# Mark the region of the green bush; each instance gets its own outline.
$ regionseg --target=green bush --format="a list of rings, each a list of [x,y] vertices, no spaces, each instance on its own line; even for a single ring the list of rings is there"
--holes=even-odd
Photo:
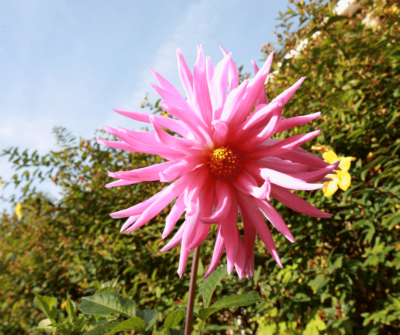
[[[322,116],[309,124],[282,135],[286,136],[322,129],[321,135],[308,145],[307,150],[317,143],[333,147],[338,156],[356,156],[355,167],[350,170],[352,185],[346,192],[338,191],[332,197],[324,198],[321,192],[300,194],[318,207],[335,214],[331,220],[315,220],[283,208],[279,210],[291,225],[297,241],[294,245],[282,244],[278,252],[286,260],[284,269],[270,267],[268,276],[263,277],[269,312],[263,319],[268,329],[278,329],[276,325],[292,324],[293,329],[310,329],[319,323],[321,333],[338,334],[398,334],[400,317],[399,284],[400,253],[399,232],[400,227],[399,166],[400,133],[398,120],[400,101],[400,26],[398,1],[377,1],[364,3],[354,16],[337,16],[332,12],[333,5],[314,2],[307,5],[301,1],[281,16],[279,39],[283,48],[277,57],[282,66],[275,65],[276,72],[267,85],[267,95],[274,97],[301,77],[306,76],[305,82],[285,107],[284,118],[322,111]],[[295,49],[307,37],[308,42],[296,57],[285,58],[286,53]],[[303,24],[301,29],[290,33],[290,19],[298,18]],[[263,49],[265,56],[273,49],[267,45]],[[313,319],[314,326],[307,326]]]
[[[228,327],[235,333],[262,334],[399,334],[400,301],[399,296],[400,241],[399,156],[400,143],[399,124],[400,86],[399,11],[395,1],[378,1],[363,3],[359,11],[351,16],[338,16],[332,12],[332,3],[314,1],[308,4],[300,1],[282,15],[279,34],[282,50],[275,55],[275,70],[266,87],[271,99],[304,75],[308,78],[285,107],[284,118],[322,111],[321,117],[309,124],[284,133],[284,137],[321,128],[322,134],[304,148],[310,150],[316,143],[333,147],[338,156],[352,156],[358,158],[351,169],[352,185],[346,192],[339,191],[329,198],[323,197],[322,191],[298,193],[315,206],[335,214],[331,220],[310,218],[274,203],[291,228],[297,242],[291,245],[278,234],[274,236],[284,267],[278,268],[260,243],[256,245],[256,273],[254,279],[240,281],[234,276],[229,277],[218,287],[216,296],[257,291],[265,300],[253,308],[252,318],[246,309],[226,311],[210,317],[214,334],[223,334]],[[101,148],[93,141],[70,142],[65,132],[58,132],[62,148],[43,157],[14,149],[4,151],[18,171],[14,181],[25,191],[21,219],[4,213],[0,220],[0,334],[19,334],[29,332],[43,316],[32,307],[33,293],[64,299],[68,290],[75,301],[83,295],[93,294],[102,282],[120,276],[123,295],[133,299],[141,306],[159,311],[163,318],[187,300],[188,270],[180,280],[176,273],[179,248],[160,254],[163,221],[169,208],[145,226],[129,235],[119,234],[120,221],[110,219],[108,214],[146,199],[162,187],[163,183],[144,183],[119,188],[105,189],[104,184],[109,181],[105,171],[127,170],[156,163],[158,158],[140,154],[126,154],[116,150]],[[32,188],[31,182],[40,179],[50,180],[63,189],[60,202],[51,199]],[[208,265],[215,231],[202,249],[202,264]],[[288,51],[295,49],[306,37],[308,42],[296,57],[284,58]],[[299,19],[302,24],[296,32],[290,32],[290,18]],[[267,44],[263,49],[265,56],[271,51]]]

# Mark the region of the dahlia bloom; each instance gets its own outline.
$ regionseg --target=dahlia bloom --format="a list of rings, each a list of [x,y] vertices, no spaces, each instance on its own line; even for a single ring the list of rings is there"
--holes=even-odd
[[[169,204],[176,200],[166,220],[163,238],[170,234],[180,217],[185,212],[185,220],[177,232],[161,251],[166,251],[181,243],[181,249],[178,274],[182,276],[190,252],[204,241],[210,232],[211,223],[217,225],[215,246],[210,265],[206,272],[205,278],[214,270],[222,255],[226,251],[228,274],[235,268],[240,278],[254,276],[254,244],[257,233],[277,263],[282,267],[269,227],[263,216],[291,242],[296,242],[283,219],[269,202],[272,197],[295,211],[314,217],[329,218],[330,214],[320,211],[291,192],[291,190],[316,190],[324,187],[325,176],[337,167],[337,163],[329,164],[319,157],[299,147],[319,134],[320,130],[290,137],[286,139],[272,139],[274,135],[317,118],[320,113],[284,119],[282,115],[283,107],[306,78],[302,78],[287,90],[269,102],[264,87],[272,62],[272,53],[260,70],[253,61],[255,77],[238,84],[238,70],[229,53],[222,48],[223,58],[214,68],[209,57],[205,58],[201,46],[198,46],[198,56],[192,73],[189,69],[179,49],[177,50],[179,73],[186,95],[186,99],[165,79],[152,69],[159,86],[152,85],[164,102],[159,105],[174,118],[137,112],[115,111],[132,119],[152,124],[154,132],[137,132],[122,128],[115,129],[104,127],[108,132],[123,141],[97,140],[101,144],[114,148],[157,155],[164,158],[165,162],[136,170],[123,172],[109,172],[109,176],[119,179],[111,183],[107,187],[119,186],[158,180],[172,183],[160,192],[149,199],[132,207],[110,214],[114,218],[128,218],[120,231],[132,232],[152,219]],[[243,240],[238,227],[238,212],[243,220]],[[162,129],[166,128],[179,135],[173,136]]]

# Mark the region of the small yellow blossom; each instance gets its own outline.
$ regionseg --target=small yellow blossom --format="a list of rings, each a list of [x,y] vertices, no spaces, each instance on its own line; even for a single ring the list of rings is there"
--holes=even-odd
[[[0,178],[0,190],[2,187],[2,180]]]
[[[339,166],[342,170],[335,170],[336,174],[331,174],[326,177],[333,179],[331,181],[325,182],[325,186],[323,189],[324,196],[327,197],[331,196],[337,191],[339,187],[345,192],[350,186],[351,182],[351,177],[348,172],[351,166],[351,162],[357,159],[354,157],[338,157],[333,150],[329,150],[323,153],[323,157],[325,162],[332,164],[340,160]]]
[[[17,217],[19,221],[22,217],[22,205],[21,203],[17,203],[15,213],[17,216]]]

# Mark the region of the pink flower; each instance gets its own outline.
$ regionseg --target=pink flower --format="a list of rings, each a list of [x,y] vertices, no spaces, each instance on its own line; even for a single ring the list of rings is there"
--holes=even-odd
[[[164,101],[159,105],[175,118],[136,112],[115,111],[133,119],[152,124],[154,132],[136,132],[123,128],[115,129],[104,127],[107,131],[123,141],[97,140],[108,147],[162,156],[166,162],[131,171],[121,172],[109,172],[110,176],[119,179],[105,186],[110,187],[157,180],[173,183],[151,198],[130,208],[111,214],[112,218],[128,218],[120,231],[132,232],[151,220],[173,201],[177,199],[166,220],[163,238],[170,234],[182,214],[186,212],[184,222],[177,232],[161,251],[166,251],[181,243],[181,250],[178,274],[182,276],[190,251],[199,246],[209,235],[211,224],[217,224],[217,234],[211,263],[206,273],[205,278],[214,270],[222,255],[226,250],[228,274],[235,268],[240,278],[254,276],[254,244],[257,233],[277,263],[282,267],[269,227],[263,216],[291,242],[296,242],[283,219],[268,201],[274,198],[293,210],[313,217],[328,218],[332,216],[317,209],[294,194],[290,190],[315,190],[323,188],[325,177],[337,167],[337,163],[329,165],[321,158],[305,151],[300,146],[319,134],[320,130],[284,139],[272,139],[273,135],[306,123],[318,117],[320,113],[283,119],[282,114],[283,107],[305,79],[304,77],[269,103],[264,85],[272,63],[272,53],[260,70],[254,62],[255,77],[238,84],[238,70],[229,54],[221,47],[224,57],[214,68],[209,57],[204,58],[202,48],[198,45],[198,56],[192,73],[189,69],[179,49],[177,50],[179,73],[187,99],[182,96],[175,87],[152,69],[160,86],[152,85]],[[244,241],[238,229],[238,211],[243,219]],[[167,128],[181,136],[172,136],[161,128]]]

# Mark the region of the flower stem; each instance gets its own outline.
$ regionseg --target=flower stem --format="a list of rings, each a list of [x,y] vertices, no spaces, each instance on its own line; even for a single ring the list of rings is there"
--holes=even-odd
[[[195,291],[196,287],[197,273],[200,251],[200,246],[194,249],[194,251],[192,265],[189,290],[188,303],[186,317],[185,331],[184,334],[187,335],[191,335],[192,329],[193,310],[194,304],[194,300],[196,293]]]

